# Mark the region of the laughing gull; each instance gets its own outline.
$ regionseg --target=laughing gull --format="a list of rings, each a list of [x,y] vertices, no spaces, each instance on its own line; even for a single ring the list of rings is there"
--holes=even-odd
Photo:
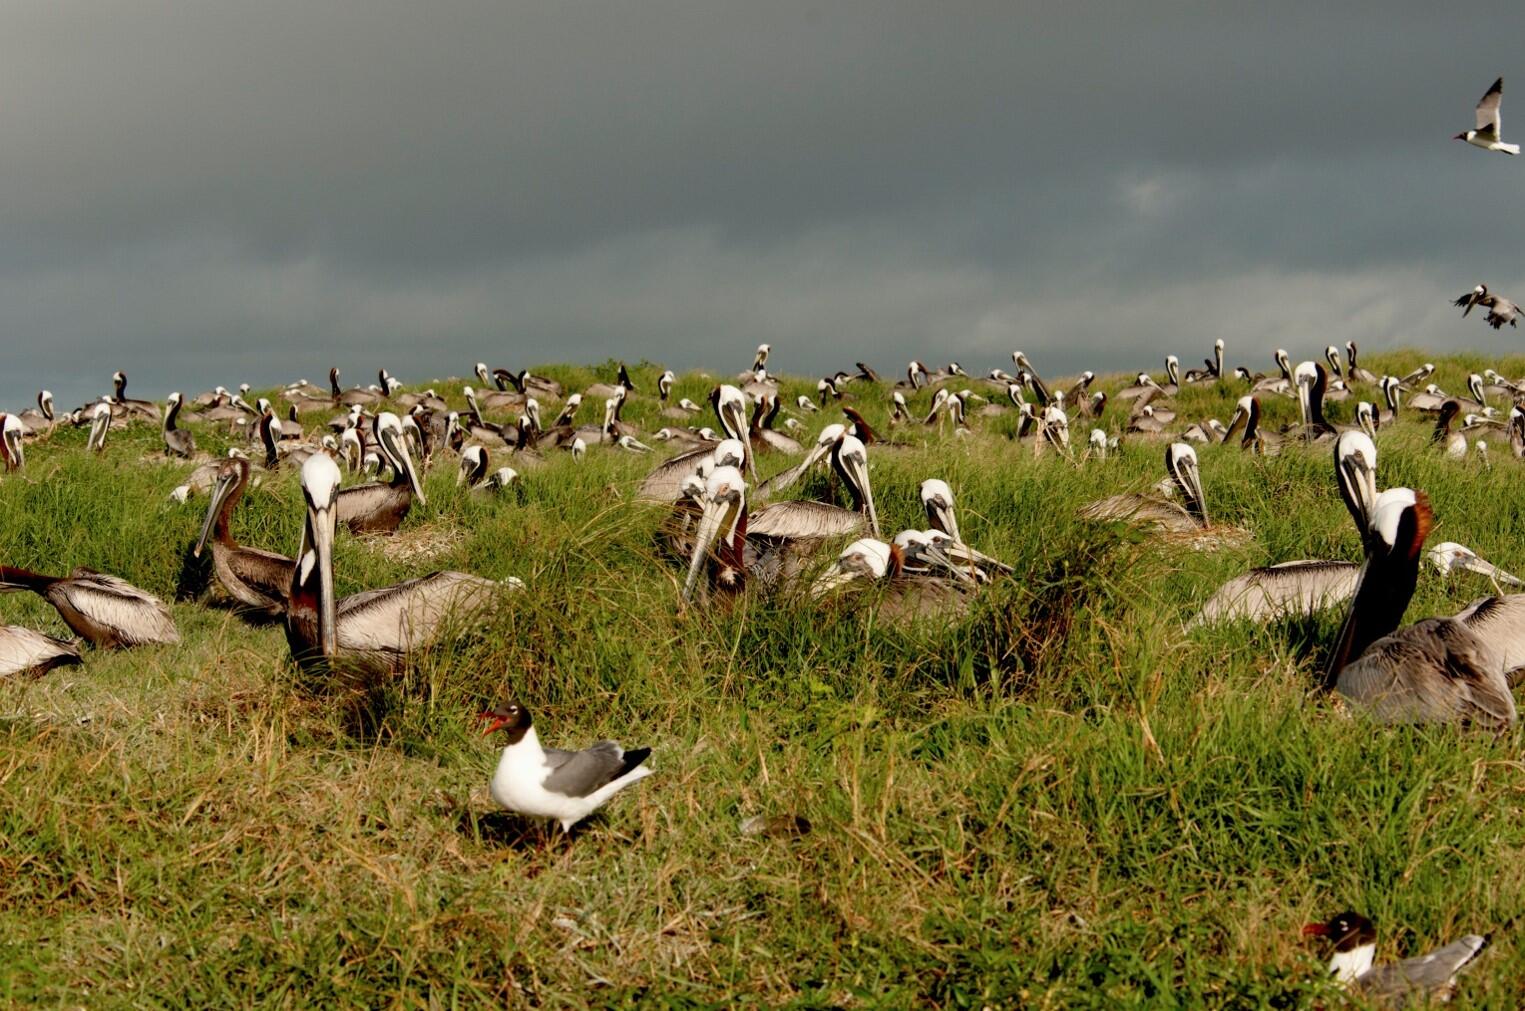
[[[1502,92],[1502,79],[1500,76],[1476,106],[1475,113],[1476,128],[1457,135],[1452,139],[1458,139],[1487,150],[1516,155],[1520,153],[1519,145],[1504,143],[1501,139],[1501,123],[1500,108]]]
[[[604,740],[580,752],[542,748],[528,711],[515,702],[507,706],[479,713],[479,720],[487,721],[484,736],[503,729],[509,735],[490,785],[491,797],[504,808],[522,814],[559,820],[564,832],[608,801],[615,793],[654,771],[642,765],[651,753],[650,747],[625,751],[617,742]]]
[[[1426,954],[1379,966],[1373,966],[1376,947],[1375,927],[1366,917],[1354,912],[1344,912],[1323,923],[1307,924],[1302,934],[1328,937],[1335,946],[1328,971],[1343,988],[1384,1005],[1447,1001],[1455,990],[1455,975],[1488,944],[1488,937],[1469,935]]]

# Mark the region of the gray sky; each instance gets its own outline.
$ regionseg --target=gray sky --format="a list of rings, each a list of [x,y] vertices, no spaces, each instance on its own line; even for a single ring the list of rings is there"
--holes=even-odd
[[[321,376],[331,363],[362,383],[382,364],[406,381],[466,370],[479,358],[495,366],[644,357],[679,368],[744,366],[758,341],[773,342],[777,369],[813,373],[864,359],[894,372],[912,355],[984,372],[1021,347],[1043,371],[1154,366],[1167,350],[1192,363],[1221,335],[1231,360],[1264,368],[1278,343],[1300,353],[1356,338],[1367,351],[1397,344],[1513,350],[1520,331],[1497,334],[1446,304],[1479,280],[1518,297],[1525,292],[1525,162],[1451,141],[1494,76],[1505,75],[1504,138],[1525,142],[1525,5],[1403,3],[1330,14],[1324,4],[1104,4],[612,3],[223,2],[101,4],[16,0],[0,12],[0,402],[15,406],[46,384],[70,407],[126,368],[137,396]]]

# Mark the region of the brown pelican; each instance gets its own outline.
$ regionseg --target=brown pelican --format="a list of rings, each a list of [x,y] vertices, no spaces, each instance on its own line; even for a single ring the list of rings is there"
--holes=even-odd
[[[83,661],[75,645],[21,626],[0,624],[0,679],[19,675],[39,676],[56,667],[78,665]]]
[[[960,535],[955,510],[952,490],[945,481],[938,479],[927,479],[920,484],[919,493],[928,522],[933,531],[939,532],[950,538],[956,550],[943,549],[950,558],[965,559],[982,571],[991,569],[1008,574],[1012,571],[1009,566],[969,548]]]
[[[392,412],[382,412],[373,423],[374,438],[392,472],[391,481],[366,484],[344,489],[337,493],[336,513],[338,521],[345,524],[353,533],[389,533],[396,530],[410,509],[415,499],[422,505],[427,501],[408,448],[400,419]]]
[[[1185,501],[1185,506],[1156,497],[1133,494],[1115,495],[1089,504],[1080,511],[1081,518],[1094,521],[1121,521],[1152,526],[1173,533],[1197,532],[1210,527],[1195,452],[1188,443],[1179,442],[1170,444],[1165,453],[1165,464],[1169,479]]]
[[[1464,570],[1484,575],[1497,585],[1525,586],[1524,582],[1482,558],[1469,548],[1456,542],[1448,541],[1429,547],[1425,556],[1444,578],[1456,570]]]
[[[337,521],[336,496],[340,481],[340,470],[330,457],[320,452],[309,458],[302,468],[301,484],[306,504],[306,522],[290,586],[286,625],[287,638],[293,656],[305,670],[336,666],[383,673],[402,669],[411,655],[429,646],[469,616],[493,605],[502,591],[518,583],[499,583],[461,572],[441,571],[392,586],[360,592],[337,601],[335,593],[332,555]]]
[[[219,463],[207,511],[193,554],[199,558],[207,544],[211,544],[214,572],[219,583],[230,596],[244,607],[272,618],[283,614],[294,567],[294,560],[275,553],[239,545],[232,537],[230,527],[231,515],[249,483],[251,467],[247,458],[231,457]]]
[[[752,366],[750,371],[755,372],[765,366],[771,351],[771,345],[767,343],[763,343],[758,345]]]
[[[1187,628],[1242,618],[1263,622],[1284,616],[1308,615],[1346,601],[1354,594],[1360,566],[1348,561],[1298,560],[1257,568],[1226,582],[1209,599]],[[1377,449],[1364,432],[1346,430],[1335,440],[1334,462],[1337,485],[1360,538],[1365,539],[1377,497]]]
[[[1426,495],[1406,488],[1395,488],[1379,495],[1366,541],[1366,555],[1354,599],[1327,669],[1324,685],[1365,709],[1376,720],[1387,723],[1422,723],[1464,721],[1492,728],[1508,727],[1516,721],[1516,708],[1505,677],[1504,654],[1461,618],[1430,618],[1406,627],[1398,627],[1414,591],[1423,544],[1434,520]]]
[[[1358,382],[1372,384],[1378,383],[1379,379],[1375,374],[1360,366],[1357,359],[1358,347],[1354,341],[1347,341],[1345,345],[1347,362],[1346,377],[1348,382]]]
[[[156,404],[148,401],[127,398],[125,394],[127,378],[124,372],[118,371],[113,375],[114,391],[112,400],[114,417],[135,418],[156,422],[160,420],[160,411]]]
[[[621,362],[618,367],[618,374],[617,383],[613,385],[600,382],[594,384],[583,391],[583,399],[590,399],[596,402],[619,396],[623,396],[637,391],[631,381],[625,365]]]
[[[730,594],[742,590],[750,569],[756,569],[760,583],[773,586],[799,576],[803,560],[828,539],[862,533],[864,512],[876,537],[878,522],[868,481],[866,450],[857,438],[843,434],[832,449],[833,467],[853,498],[855,507],[850,510],[815,501],[776,502],[749,516],[746,481],[736,466],[716,466],[697,495],[700,514],[681,599],[690,600],[702,569],[709,563],[711,590]],[[686,487],[681,510],[691,514],[696,489]]]
[[[518,477],[518,473],[510,467],[504,466],[492,472],[488,450],[480,445],[469,446],[463,451],[457,475],[457,486],[464,484],[475,491],[503,491]]]
[[[1187,383],[1194,383],[1222,379],[1224,372],[1224,343],[1222,339],[1216,339],[1214,345],[1214,359],[1204,359],[1204,369],[1199,370],[1195,369],[1187,371],[1186,378]]]
[[[1372,1006],[1391,1007],[1427,1006],[1447,1002],[1454,995],[1456,975],[1486,947],[1489,938],[1471,934],[1426,954],[1379,966],[1374,965],[1376,946],[1376,930],[1367,918],[1351,910],[1330,918],[1327,922],[1308,924],[1302,928],[1303,935],[1326,937],[1335,948],[1327,972],[1339,986],[1357,997],[1362,1003],[1373,1002]]]
[[[380,391],[356,387],[348,390],[341,389],[339,382],[340,370],[336,367],[332,367],[329,372],[331,399],[332,404],[348,406],[355,405],[369,406],[379,403],[385,398]]]
[[[20,568],[0,566],[0,593],[27,590],[37,593],[55,607],[65,624],[98,649],[121,648],[154,643],[177,643],[179,636],[167,606],[157,598],[116,577],[78,566],[66,577],[51,577]]]
[[[818,576],[811,588],[812,597],[818,598],[851,584],[864,583],[883,587],[879,613],[900,618],[945,617],[968,606],[966,592],[974,583],[968,574],[943,555],[936,545],[917,531],[904,531],[889,545],[876,538],[862,538],[847,546],[832,565]]]
[[[0,413],[0,459],[3,463],[5,471],[9,472],[23,468],[25,461],[23,442],[24,427],[17,416],[8,414]]]
[[[1264,431],[1260,425],[1261,411],[1259,397],[1247,395],[1240,398],[1221,441],[1226,443],[1242,425],[1244,430],[1240,448],[1265,456],[1272,456],[1280,452],[1281,436]]]
[[[37,408],[28,408],[18,415],[26,435],[35,436],[45,431],[51,431],[57,422],[54,410],[54,399],[51,391],[44,389],[37,393]]]
[[[1022,351],[1015,351],[1011,357],[1021,372],[1024,379],[1024,384],[1038,399],[1041,406],[1047,406],[1051,404],[1053,399],[1047,387]]]
[[[184,457],[188,459],[195,452],[195,440],[190,432],[176,427],[176,422],[184,400],[180,392],[172,392],[168,398],[166,410],[163,415],[162,430],[163,441],[168,455]]]
[[[1467,437],[1460,432],[1452,432],[1451,427],[1460,411],[1459,403],[1453,399],[1445,401],[1440,409],[1431,438],[1431,445],[1443,448],[1449,458],[1455,460],[1465,459],[1467,451]]]
[[[112,405],[104,399],[101,403],[97,404],[92,413],[91,427],[87,442],[87,450],[98,452],[103,450],[112,419]]]

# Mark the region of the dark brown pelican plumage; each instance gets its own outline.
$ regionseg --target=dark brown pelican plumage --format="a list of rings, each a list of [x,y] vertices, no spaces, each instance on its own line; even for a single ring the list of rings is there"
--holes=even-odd
[[[27,590],[37,593],[55,607],[65,624],[98,649],[121,648],[154,643],[177,643],[179,635],[167,606],[157,598],[118,578],[81,567],[75,568],[68,577],[51,577],[20,568],[0,566],[0,592]]]
[[[127,398],[125,393],[127,378],[124,372],[118,371],[113,375],[114,391],[112,400],[114,416],[129,419],[135,418],[155,422],[160,421],[160,411],[157,405],[149,401]]]
[[[1454,618],[1430,618],[1402,628],[1398,627],[1413,593],[1424,542],[1434,519],[1426,495],[1404,488],[1390,489],[1378,498],[1366,544],[1366,555],[1354,599],[1327,669],[1324,687],[1338,692],[1382,723],[1467,722],[1491,728],[1504,728],[1516,722],[1516,708],[1505,676],[1504,655],[1466,621]]]
[[[39,676],[59,666],[79,665],[82,660],[77,648],[70,643],[21,626],[0,624],[0,678],[19,676]]]
[[[231,535],[230,522],[232,514],[250,480],[251,466],[246,458],[230,457],[219,464],[206,515],[193,554],[199,558],[207,543],[211,545],[214,572],[218,582],[229,595],[240,604],[267,617],[276,617],[284,612],[294,565],[293,559],[268,551],[239,545]]]
[[[420,479],[409,451],[400,420],[392,412],[382,412],[373,423],[374,440],[393,472],[390,480],[351,487],[338,491],[336,517],[353,533],[391,533],[397,529],[409,511],[415,499],[421,504],[426,502]]]
[[[498,583],[465,573],[449,571],[437,572],[392,586],[365,591],[338,600],[335,596],[332,555],[337,523],[336,508],[340,474],[337,464],[326,454],[314,454],[303,466],[301,482],[306,505],[306,522],[289,591],[286,630],[292,656],[306,669],[339,668],[374,673],[400,671],[411,657],[472,616],[496,603],[501,593],[517,583]]]
[[[329,372],[331,403],[335,405],[342,405],[346,406],[359,405],[366,406],[378,404],[385,398],[381,392],[357,387],[346,390],[342,389],[339,382],[340,370],[336,367],[332,367]]]
[[[182,407],[183,397],[179,392],[173,392],[168,399],[167,408],[163,415],[162,434],[167,454],[189,459],[195,453],[195,439],[189,431],[177,428],[176,423]]]

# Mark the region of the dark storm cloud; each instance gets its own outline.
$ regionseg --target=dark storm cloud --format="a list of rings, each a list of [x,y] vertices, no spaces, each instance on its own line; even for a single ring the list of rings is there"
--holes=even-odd
[[[1152,363],[1168,348],[1190,360],[1220,335],[1236,361],[1273,342],[1306,349],[1343,341],[1507,348],[1510,342],[1445,311],[1444,299],[1483,279],[1504,290],[1525,288],[1518,224],[1489,227],[1479,202],[1519,219],[1525,163],[1450,142],[1493,76],[1506,75],[1505,136],[1525,136],[1525,73],[1517,72],[1525,18],[1513,4],[1450,9],[1418,4],[1329,12],[1321,6],[910,4],[348,4],[12,5],[0,20],[0,129],[7,141],[0,198],[0,326],[11,340],[0,391],[9,402],[46,383],[77,401],[121,363],[148,394],[246,379],[267,383],[341,364],[358,381],[382,363],[407,378],[464,370],[479,357],[507,364],[623,356],[724,368],[771,340],[781,369],[818,370],[868,356],[890,370],[913,354],[989,368],[1019,346],[1058,369]]]

